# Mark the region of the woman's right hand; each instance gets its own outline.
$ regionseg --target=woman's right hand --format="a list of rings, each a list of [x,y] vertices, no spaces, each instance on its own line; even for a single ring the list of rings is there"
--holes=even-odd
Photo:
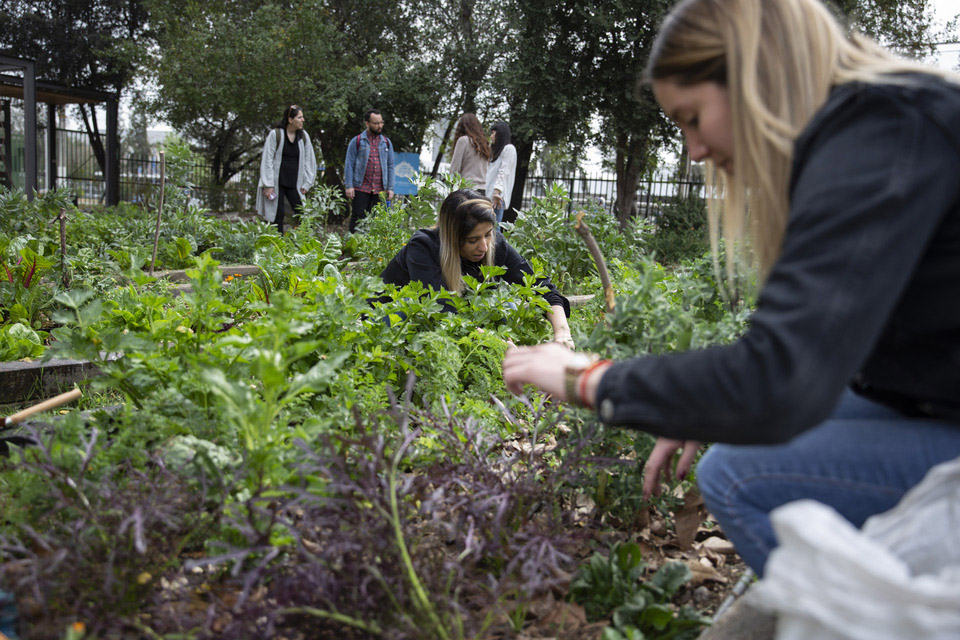
[[[265,199],[272,200],[273,198],[274,190],[275,189],[271,187],[267,187],[263,189]]]

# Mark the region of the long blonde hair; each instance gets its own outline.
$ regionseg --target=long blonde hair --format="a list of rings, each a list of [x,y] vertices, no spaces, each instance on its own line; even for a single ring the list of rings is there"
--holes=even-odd
[[[440,263],[442,275],[447,289],[455,293],[461,293],[463,286],[460,249],[469,233],[480,223],[487,222],[496,225],[496,217],[490,200],[484,197],[480,193],[470,189],[461,189],[453,192],[445,198],[440,208],[436,227],[439,231],[440,245]],[[488,249],[483,261],[486,266],[493,266],[495,259],[495,242]]]
[[[922,72],[950,78],[954,75],[897,58],[863,35],[848,35],[828,9],[816,0],[683,0],[667,16],[656,39],[646,70],[646,80],[669,80],[685,86],[711,81],[724,86],[729,94],[734,153],[732,176],[708,162],[706,168],[710,236],[715,258],[721,232],[726,243],[728,277],[732,278],[736,254],[753,253],[764,277],[779,256],[789,213],[788,196],[791,165],[795,140],[827,100],[832,87],[849,82],[880,83],[906,82],[889,74]]]

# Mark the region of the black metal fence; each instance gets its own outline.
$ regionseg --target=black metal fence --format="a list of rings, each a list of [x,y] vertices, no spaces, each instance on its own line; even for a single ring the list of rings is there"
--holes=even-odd
[[[191,201],[216,211],[249,211],[254,209],[259,170],[258,166],[251,167],[234,176],[224,186],[216,185],[211,167],[203,162],[178,162],[174,165],[167,161],[167,184],[189,185]],[[85,132],[57,129],[56,185],[66,185],[82,205],[95,205],[104,203],[105,185],[100,168]],[[512,203],[515,208],[525,209],[531,206],[534,198],[545,196],[554,182],[561,184],[570,197],[570,210],[592,204],[612,213],[616,199],[616,179],[613,173],[578,174],[528,175],[521,203]],[[160,162],[158,156],[121,157],[120,164],[120,199],[131,202],[145,202],[154,196],[160,180]],[[702,194],[702,182],[667,179],[653,179],[639,182],[636,196],[637,214],[643,216],[655,215],[662,205],[679,197]],[[23,188],[23,136],[13,135],[12,139],[13,153],[12,172],[15,187]],[[46,178],[47,166],[46,136],[38,136],[39,183],[49,184]]]
[[[259,176],[259,167],[247,169],[230,178],[225,185],[216,185],[212,169],[208,164],[200,162],[179,162],[175,166],[168,163],[166,167],[166,184],[175,184],[189,190],[192,202],[216,211],[246,211],[255,208],[256,188]],[[151,198],[160,182],[160,156],[123,157],[120,162],[121,172],[120,182],[121,200],[143,203]]]
[[[259,167],[246,170],[234,176],[223,186],[216,185],[211,167],[204,162],[178,162],[176,167],[168,164],[166,173],[167,183],[189,186],[192,201],[215,210],[243,211],[253,209]],[[105,203],[105,180],[86,133],[81,131],[57,129],[56,185],[67,187],[81,205],[91,206]],[[132,202],[144,202],[153,197],[160,182],[160,156],[135,156],[120,158],[120,200]],[[11,168],[14,188],[24,188],[24,159],[23,136],[15,134],[11,136],[12,148]],[[41,185],[48,185],[48,154],[46,136],[38,136],[38,180]]]
[[[589,204],[598,206],[608,212],[613,212],[616,199],[616,174],[608,173],[589,174],[581,172],[573,175],[560,174],[536,176],[528,175],[525,184],[522,203],[514,208],[529,208],[534,198],[546,196],[552,184],[562,184],[570,199],[569,210],[579,208]],[[698,196],[702,194],[703,182],[696,180],[682,180],[667,178],[658,178],[639,181],[636,195],[637,215],[650,216],[655,214],[663,204],[674,200],[678,197]]]

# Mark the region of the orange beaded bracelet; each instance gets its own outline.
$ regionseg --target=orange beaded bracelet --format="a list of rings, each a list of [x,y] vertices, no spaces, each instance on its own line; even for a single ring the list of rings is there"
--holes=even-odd
[[[579,372],[578,377],[577,394],[579,403],[584,406],[590,409],[594,408],[592,404],[586,400],[586,386],[589,374],[600,367],[612,364],[612,361],[608,359],[603,359],[595,362]]]

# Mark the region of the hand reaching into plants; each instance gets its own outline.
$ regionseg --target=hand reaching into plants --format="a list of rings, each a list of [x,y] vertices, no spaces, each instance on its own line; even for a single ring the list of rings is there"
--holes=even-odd
[[[506,386],[513,393],[520,394],[524,384],[532,384],[557,399],[567,401],[564,384],[564,369],[576,362],[576,353],[556,341],[531,347],[511,348],[506,352],[503,363],[503,375]]]
[[[675,454],[682,449],[679,458],[676,463],[675,476],[677,480],[684,478],[689,471],[700,444],[696,441],[683,441],[659,437],[645,465],[644,474],[643,497],[648,500],[651,495],[659,495],[661,473],[664,480],[668,482],[671,480],[671,469],[673,465]]]
[[[575,346],[569,326],[566,319],[566,315],[562,306],[554,305],[547,313],[547,317],[551,324],[554,332],[554,337],[553,342],[561,344],[572,350]]]

